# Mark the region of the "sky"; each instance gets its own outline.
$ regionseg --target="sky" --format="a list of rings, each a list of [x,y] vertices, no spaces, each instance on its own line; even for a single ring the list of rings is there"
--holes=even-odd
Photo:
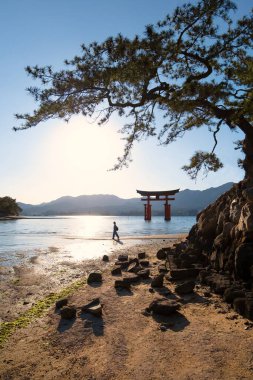
[[[176,142],[168,146],[160,146],[154,137],[136,144],[132,154],[133,161],[128,168],[118,171],[109,171],[123,152],[124,142],[118,130],[125,124],[121,118],[113,117],[106,126],[99,127],[96,123],[81,116],[74,116],[68,124],[56,119],[40,124],[36,127],[25,131],[13,132],[12,127],[18,124],[13,114],[30,112],[37,106],[25,90],[29,85],[37,85],[27,75],[24,69],[27,65],[52,65],[54,69],[62,69],[64,60],[81,53],[80,45],[96,41],[101,42],[108,37],[120,34],[130,37],[143,33],[145,25],[157,22],[178,5],[185,4],[184,0],[7,0],[0,0],[0,44],[1,48],[0,71],[0,197],[8,195],[20,202],[35,204],[47,202],[65,195],[76,196],[84,194],[113,194],[123,198],[137,197],[136,189],[146,190],[193,189],[201,190],[222,185],[227,182],[237,182],[243,178],[243,171],[237,167],[238,151],[234,150],[233,142],[243,136],[228,129],[222,131],[216,152],[224,164],[224,169],[193,181],[181,169],[196,150],[212,150],[213,140],[205,128],[191,132]],[[252,0],[237,0],[239,13],[246,14],[252,5]]]

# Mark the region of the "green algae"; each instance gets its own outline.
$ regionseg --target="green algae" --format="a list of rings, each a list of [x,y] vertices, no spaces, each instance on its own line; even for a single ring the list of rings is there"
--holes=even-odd
[[[37,318],[41,317],[47,310],[51,306],[58,300],[62,298],[66,297],[72,294],[76,290],[83,286],[87,282],[86,278],[74,282],[60,291],[55,293],[51,293],[43,299],[38,301],[28,310],[20,316],[15,320],[10,322],[4,322],[0,323],[0,347],[3,347],[4,342],[5,343],[9,336],[11,336],[17,328],[22,328],[28,326],[31,322]]]

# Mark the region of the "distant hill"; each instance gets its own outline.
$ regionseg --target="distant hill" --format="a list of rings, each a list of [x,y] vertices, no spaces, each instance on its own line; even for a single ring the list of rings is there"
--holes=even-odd
[[[143,215],[143,203],[140,198],[122,199],[114,195],[83,195],[75,197],[67,196],[62,197],[47,203],[43,203],[38,205],[33,205],[17,202],[22,209],[22,215],[31,216],[67,215],[79,215],[84,214],[89,215]],[[215,188],[210,188],[202,191],[198,190],[191,190],[187,189],[179,192],[176,196],[175,201],[172,201],[172,215],[195,215],[201,210],[214,201],[222,194],[227,191],[232,187],[233,183],[230,182]],[[152,215],[163,215],[164,211],[163,206],[163,202],[152,202]]]

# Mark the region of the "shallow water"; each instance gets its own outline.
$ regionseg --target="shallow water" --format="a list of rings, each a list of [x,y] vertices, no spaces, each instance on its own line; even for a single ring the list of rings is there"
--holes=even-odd
[[[17,264],[24,260],[40,253],[56,253],[60,250],[75,256],[77,260],[80,255],[82,259],[94,257],[112,246],[112,240],[111,242],[113,221],[117,223],[121,240],[124,242],[124,237],[136,237],[148,235],[159,235],[168,234],[187,233],[195,222],[195,217],[188,216],[184,217],[174,217],[168,222],[164,221],[163,217],[154,216],[150,222],[144,221],[142,216],[119,216],[115,217],[111,216],[67,216],[65,217],[39,218],[0,221],[0,266],[6,266]]]

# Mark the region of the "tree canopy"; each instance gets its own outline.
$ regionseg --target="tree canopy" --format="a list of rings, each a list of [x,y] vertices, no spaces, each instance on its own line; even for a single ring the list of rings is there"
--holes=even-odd
[[[130,120],[121,128],[126,140],[124,155],[118,159],[115,169],[125,166],[131,158],[131,149],[134,142],[146,137],[156,135],[162,144],[169,144],[194,128],[208,127],[214,138],[214,146],[211,152],[197,151],[188,165],[183,167],[194,179],[201,169],[217,171],[223,165],[214,153],[219,130],[225,126],[232,129],[240,128],[253,143],[253,80],[253,58],[252,54],[253,40],[253,12],[237,20],[232,17],[237,8],[231,0],[202,0],[196,3],[188,3],[175,9],[173,14],[166,17],[155,25],[147,25],[143,37],[135,36],[132,40],[119,34],[100,43],[95,42],[88,45],[82,45],[81,55],[65,61],[65,69],[55,72],[51,66],[41,67],[26,67],[27,72],[32,78],[40,80],[40,86],[27,88],[39,106],[32,114],[16,114],[21,124],[13,129],[26,129],[52,118],[60,118],[68,121],[72,115],[81,113],[85,116],[95,116],[100,124],[106,123],[114,112]],[[164,125],[159,125],[157,115],[163,113]]]
[[[0,197],[0,216],[4,217],[7,216],[17,216],[22,210],[16,202],[16,200],[8,196],[4,196],[6,197]]]

